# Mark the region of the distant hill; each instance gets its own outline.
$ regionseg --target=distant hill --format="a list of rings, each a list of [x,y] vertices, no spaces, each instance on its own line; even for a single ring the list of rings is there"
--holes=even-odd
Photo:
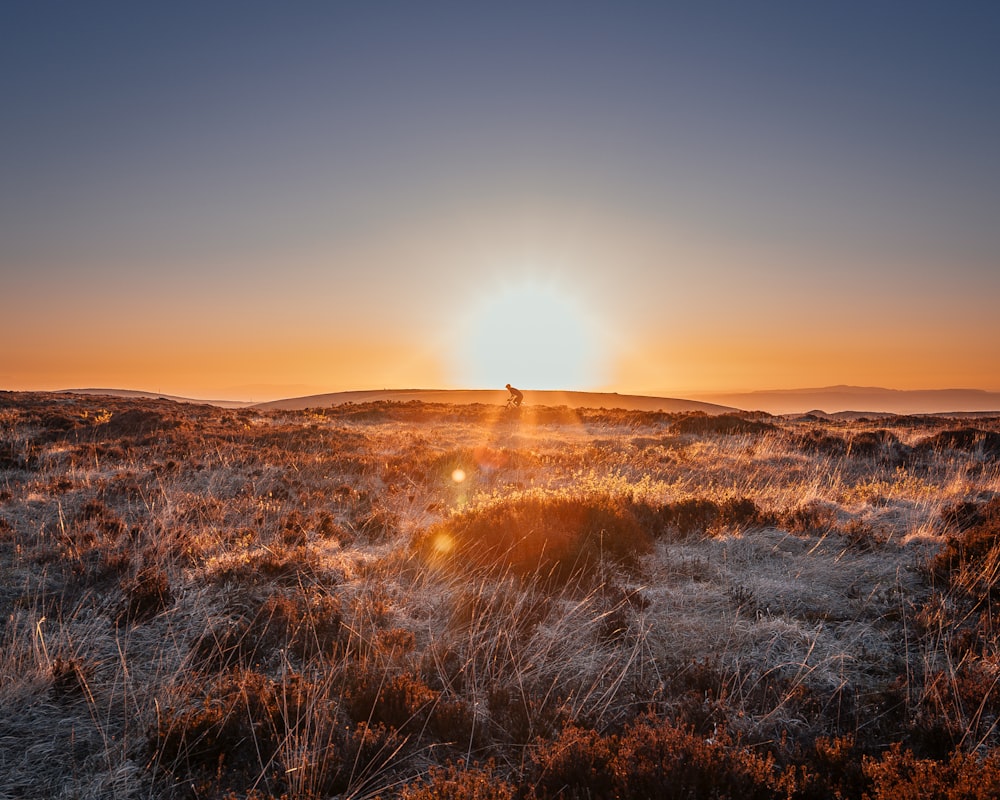
[[[300,410],[306,408],[378,401],[408,402],[413,400],[430,403],[471,404],[476,403],[500,405],[505,403],[507,395],[506,390],[379,390],[343,392],[317,395],[260,403],[252,407],[260,409]],[[524,390],[525,404],[551,406],[566,406],[572,408],[615,408],[627,410],[681,412],[701,411],[710,414],[720,414],[735,411],[735,408],[702,401],[607,393],[565,391],[538,391]]]
[[[839,385],[830,387],[784,390],[773,390],[738,393],[702,393],[691,395],[693,399],[734,406],[748,410],[760,410],[775,414],[799,414],[821,409],[828,414],[837,414],[842,412],[908,414],[932,414],[982,412],[1000,413],[1000,393],[971,389],[920,390],[897,390],[875,387],[862,387]]]
[[[203,404],[226,408],[241,408],[251,406],[251,402],[196,399],[137,390],[128,390],[101,388],[84,388],[82,389],[68,389],[55,392],[55,394],[76,394],[106,396],[121,398],[150,399],[162,399],[182,403]]]

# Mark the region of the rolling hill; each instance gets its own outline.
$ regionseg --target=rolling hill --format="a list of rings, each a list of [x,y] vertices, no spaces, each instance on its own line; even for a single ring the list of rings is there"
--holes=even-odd
[[[507,394],[505,390],[414,390],[379,390],[342,392],[287,399],[256,404],[254,408],[267,409],[299,410],[304,408],[379,401],[467,404],[504,404]],[[702,401],[609,393],[565,391],[536,391],[524,390],[525,403],[533,405],[604,408],[619,408],[628,410],[681,412],[700,411],[710,414],[733,412],[734,408]]]

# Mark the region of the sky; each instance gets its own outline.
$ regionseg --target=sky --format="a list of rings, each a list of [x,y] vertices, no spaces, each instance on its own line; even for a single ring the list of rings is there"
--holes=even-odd
[[[963,387],[1000,390],[1000,8],[995,2],[555,2],[64,2],[4,0],[0,19],[0,390],[119,387],[214,399],[270,399],[331,391],[391,388],[547,388],[673,394],[854,384],[902,389]]]

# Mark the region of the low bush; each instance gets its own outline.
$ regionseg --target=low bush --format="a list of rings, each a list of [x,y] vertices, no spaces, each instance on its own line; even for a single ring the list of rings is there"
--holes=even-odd
[[[53,661],[50,669],[52,681],[51,693],[54,699],[66,701],[86,697],[89,692],[88,682],[92,676],[94,666],[76,657],[63,658],[58,655]]]
[[[617,739],[603,737],[592,729],[578,727],[571,724],[566,727],[557,738],[550,740],[539,740],[530,755],[525,777],[531,788],[531,797],[540,800],[589,800],[593,798],[609,798],[614,796],[615,780],[611,767],[617,744]]]
[[[725,414],[711,416],[703,413],[696,412],[676,420],[671,427],[671,431],[676,434],[717,435],[756,434],[777,430],[776,426],[770,423],[745,418],[741,416]]]
[[[846,440],[840,436],[826,432],[822,430],[811,429],[805,432],[797,434],[792,437],[793,444],[806,453],[836,457],[841,457],[847,455],[848,445]]]
[[[150,405],[162,405],[164,408],[135,408],[116,413],[111,413],[107,420],[97,425],[95,431],[98,436],[109,439],[124,438],[136,439],[143,443],[151,442],[153,435],[182,427],[182,421],[175,413],[171,403],[156,404],[151,402]]]
[[[147,621],[173,604],[174,600],[168,577],[162,569],[155,565],[147,565],[139,570],[134,576],[124,581],[121,587],[124,598],[123,606],[118,616],[118,623],[138,624]]]
[[[993,459],[1000,458],[1000,433],[972,428],[964,428],[940,432],[920,441],[915,447],[918,452],[931,454],[945,450],[954,450],[973,453],[981,448],[983,455],[987,458]]]
[[[305,593],[293,590],[271,593],[262,601],[247,600],[249,607],[245,615],[231,617],[208,632],[195,646],[196,663],[213,670],[238,665],[249,667],[273,662],[284,649],[305,662],[315,657],[330,659],[345,648],[349,633],[343,622],[343,616],[339,597],[322,592]]]
[[[696,535],[704,535],[710,533],[714,528],[729,527],[741,530],[766,523],[770,520],[751,499],[744,497],[727,499],[720,502],[705,498],[689,498],[649,509],[655,532],[660,536],[668,535],[674,538],[686,539]]]
[[[829,531],[835,527],[837,522],[836,513],[829,506],[817,501],[813,501],[785,510],[777,515],[777,524],[789,532],[806,534]]]
[[[772,757],[741,748],[722,734],[709,740],[673,726],[668,721],[649,718],[641,720],[625,732],[611,764],[617,790],[614,796],[621,798],[659,798],[681,800],[692,798],[731,798],[735,800],[771,800],[779,793],[780,775]]]
[[[352,674],[344,699],[345,708],[353,720],[371,725],[383,724],[401,731],[407,730],[419,732],[425,725],[439,697],[439,693],[431,689],[417,676],[407,673],[389,675],[363,671]]]
[[[946,508],[942,514],[946,524],[957,524],[958,530],[947,537],[944,547],[929,561],[928,569],[933,577],[947,587],[960,589],[970,596],[980,599],[990,596],[1000,595],[997,590],[1000,579],[1000,498],[995,498],[986,505],[971,507],[965,504]]]
[[[1000,753],[992,751],[983,756],[956,750],[949,758],[942,761],[916,758],[913,753],[895,744],[881,759],[868,758],[864,760],[864,772],[872,784],[870,800],[992,800],[1000,796]]]
[[[738,746],[724,732],[707,739],[676,726],[667,721],[647,714],[631,725],[619,736],[602,736],[592,730],[566,726],[559,737],[536,745],[525,771],[529,797],[544,799],[555,798],[614,798],[623,800],[653,798],[684,800],[691,798],[730,798],[734,800],[771,800],[795,784],[792,775],[783,775],[770,755],[762,755]]]
[[[284,731],[280,688],[267,678],[253,671],[235,671],[222,674],[207,686],[200,701],[187,708],[167,708],[159,716],[154,729],[149,734],[147,744],[152,764],[190,787],[190,796],[199,797],[214,791],[253,785],[258,777],[274,770],[274,760]]]
[[[566,586],[573,580],[597,579],[605,559],[626,568],[635,568],[640,556],[650,551],[653,542],[649,530],[642,525],[632,504],[622,499],[594,494],[583,498],[552,496],[529,496],[483,506],[456,514],[446,521],[431,527],[415,542],[418,550],[429,562],[450,564],[465,571],[476,567],[494,571],[511,571],[520,577],[538,579],[547,584]]]
[[[451,764],[444,767],[432,767],[427,777],[403,787],[400,793],[401,800],[513,800],[516,796],[515,787],[496,776],[492,762],[483,767],[476,764],[467,767],[461,760],[457,765]]]

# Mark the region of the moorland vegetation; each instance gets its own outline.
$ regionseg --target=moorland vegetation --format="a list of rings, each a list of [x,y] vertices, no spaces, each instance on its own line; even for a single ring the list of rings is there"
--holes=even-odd
[[[88,396],[0,392],[0,798],[422,798],[983,798],[1000,796],[1000,633],[991,602],[1000,598],[1000,418],[884,417],[846,421],[739,414],[710,416],[583,409],[373,403],[287,412]]]

